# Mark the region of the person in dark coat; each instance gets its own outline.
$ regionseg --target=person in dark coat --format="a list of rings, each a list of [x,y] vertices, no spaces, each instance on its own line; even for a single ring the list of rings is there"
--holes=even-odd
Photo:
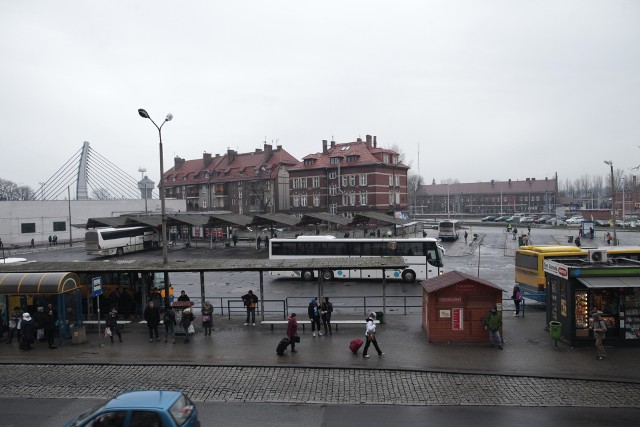
[[[22,318],[21,327],[21,337],[20,346],[22,350],[31,350],[31,344],[35,341],[36,337],[36,333],[37,327],[34,320],[31,317],[29,313],[24,313]]]
[[[158,327],[160,320],[160,311],[153,301],[150,301],[144,311],[144,318],[147,323],[147,326],[149,330],[150,342],[153,342],[155,336],[156,341],[160,341]]]
[[[325,335],[329,334],[330,335],[332,334],[331,325],[330,323],[333,310],[333,306],[331,302],[329,302],[329,297],[325,296],[323,301],[321,305],[321,314],[322,322],[324,329],[324,333]]]
[[[185,336],[185,343],[190,343],[190,337],[189,328],[195,319],[195,317],[192,312],[191,308],[187,308],[183,310],[183,311],[180,323],[184,330]]]
[[[110,339],[111,337],[111,343],[114,343],[114,334],[118,334],[119,342],[123,342],[119,326],[117,321],[118,319],[118,313],[116,308],[114,306],[107,315],[105,322],[105,326],[110,328],[111,332]]]
[[[50,349],[55,349],[58,347],[54,345],[55,336],[55,332],[56,314],[52,304],[49,304],[45,310],[44,334],[45,339]]]
[[[259,301],[258,297],[254,294],[252,290],[249,290],[248,293],[242,296],[242,299],[247,311],[246,321],[245,321],[244,325],[247,326],[251,323],[255,326],[255,314],[257,306],[258,301]]]
[[[44,307],[40,306],[37,310],[35,317],[36,330],[37,330],[36,338],[41,342],[44,342],[44,332],[46,320],[46,316],[44,311]]]
[[[291,350],[292,353],[296,353],[295,346],[295,338],[297,335],[297,325],[298,327],[296,313],[291,313],[288,318],[287,331],[287,336],[290,340]]]
[[[321,337],[323,335],[320,331],[320,314],[319,305],[317,301],[317,298],[313,298],[309,303],[308,308],[308,316],[311,321],[312,332],[314,337],[317,335],[315,331],[317,326],[318,333]]]
[[[184,290],[183,291],[182,289],[181,294],[178,298],[178,301],[190,301],[190,299]]]

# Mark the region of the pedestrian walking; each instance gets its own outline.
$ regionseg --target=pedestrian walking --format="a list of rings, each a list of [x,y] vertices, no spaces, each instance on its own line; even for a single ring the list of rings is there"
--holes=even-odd
[[[181,292],[181,294],[178,298],[178,301],[190,301],[190,299],[189,297],[183,289]]]
[[[44,328],[46,321],[44,310],[44,307],[41,306],[37,308],[35,317],[36,331],[36,338],[38,342],[44,342],[45,338],[44,337]]]
[[[579,247],[581,247],[581,240],[579,234],[575,239],[574,241],[576,246]]]
[[[466,230],[465,229],[464,235],[465,245],[467,244],[468,238],[468,234]]]
[[[56,246],[57,246],[57,239],[58,241],[57,235],[54,235],[53,238],[53,245]]]
[[[527,232],[528,230],[527,234],[530,235],[531,229],[531,225],[528,225],[527,228]]]
[[[611,234],[609,233],[611,232],[607,232],[605,237],[607,242],[607,245],[610,245],[612,238]]]
[[[52,304],[48,304],[47,308],[45,310],[45,317],[46,319],[44,323],[44,336],[47,343],[49,349],[57,349],[57,346],[55,346],[55,332],[57,316]]]
[[[317,298],[312,298],[309,303],[308,308],[308,316],[311,321],[312,332],[314,337],[316,336],[316,327],[320,336],[324,335],[320,331],[320,312],[318,303]]]
[[[602,360],[607,357],[604,347],[603,342],[605,338],[607,327],[606,322],[604,321],[599,313],[593,313],[593,332],[595,340],[595,345],[597,352],[597,360]]]
[[[520,309],[520,305],[522,301],[523,298],[518,285],[516,283],[513,288],[512,298],[514,302],[515,306],[515,310],[514,317],[518,317],[519,315]]]
[[[159,336],[158,327],[160,320],[160,313],[159,309],[153,301],[150,301],[144,311],[144,318],[147,323],[147,326],[149,330],[149,341],[152,342],[154,341],[154,336],[156,341],[160,340]]]
[[[269,237],[267,236],[265,236],[264,241],[264,245],[265,249],[268,249],[269,241]]]
[[[209,301],[205,301],[204,305],[201,310],[202,316],[202,325],[204,329],[204,334],[211,336],[212,321],[212,317],[214,309],[213,305]]]
[[[173,309],[166,309],[163,315],[163,322],[165,330],[165,343],[167,343],[170,336],[174,345],[175,343],[175,327],[177,323],[176,321],[176,317],[175,313]]]
[[[34,321],[28,312],[22,314],[21,328],[20,349],[26,351],[31,349],[31,344],[33,344],[36,339],[36,329],[37,327]]]
[[[110,311],[107,315],[105,322],[105,326],[110,329],[111,334],[110,335],[111,343],[114,344],[114,335],[117,334],[120,343],[123,342],[120,330],[118,323],[118,312],[116,307],[112,307]]]
[[[262,240],[260,236],[258,236],[257,239],[256,243],[257,245],[257,249],[260,249],[261,247]]]
[[[33,238],[32,238],[30,242],[30,248],[35,248],[35,242]]]
[[[232,236],[232,239],[234,247],[236,246],[238,241],[238,238],[235,232]]]
[[[333,306],[328,297],[325,296],[323,301],[321,305],[321,316],[322,322],[324,329],[324,334],[327,335],[327,334],[332,335],[331,323],[331,318],[333,310]]]
[[[516,240],[517,236],[517,234],[518,232],[516,227],[515,226],[512,230],[512,234],[513,236],[512,240]]]
[[[196,319],[192,312],[191,308],[187,308],[183,310],[183,311],[180,323],[183,329],[185,334],[185,338],[184,342],[189,344],[190,340],[190,336],[195,333],[195,329],[193,326],[193,321]]]
[[[489,313],[485,316],[484,320],[485,330],[487,330],[489,335],[489,343],[492,348],[496,345],[498,345],[499,349],[503,350],[503,342],[500,333],[500,329],[502,325],[502,318],[501,313],[499,313],[496,306],[493,306]]]
[[[244,325],[247,326],[249,325],[251,320],[252,325],[255,326],[255,314],[258,301],[258,297],[254,294],[252,290],[249,290],[248,293],[242,296],[242,299],[247,311],[246,321],[245,321]]]
[[[366,341],[363,353],[363,358],[367,358],[371,357],[367,354],[369,346],[373,343],[374,346],[379,356],[385,355],[380,349],[377,342],[376,335],[376,328],[375,324],[376,314],[375,312],[371,312],[366,320],[366,330],[365,328]]]
[[[593,227],[590,227],[589,230],[590,239],[594,239],[595,235],[595,232]]]
[[[291,350],[292,353],[296,353],[295,346],[296,341],[297,337],[297,326],[298,326],[296,313],[291,313],[288,318],[287,331],[287,336],[290,340]]]

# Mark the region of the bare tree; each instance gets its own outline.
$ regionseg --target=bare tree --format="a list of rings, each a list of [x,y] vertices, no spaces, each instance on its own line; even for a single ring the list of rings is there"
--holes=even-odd
[[[11,181],[0,178],[0,200],[9,201],[29,200],[33,196],[34,192],[30,187],[26,186],[20,186],[15,183]]]

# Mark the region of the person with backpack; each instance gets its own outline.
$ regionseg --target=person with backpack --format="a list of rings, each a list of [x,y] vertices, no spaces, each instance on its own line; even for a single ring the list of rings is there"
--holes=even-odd
[[[258,297],[254,294],[252,290],[249,290],[248,293],[242,296],[242,299],[247,311],[246,322],[245,320],[244,326],[248,326],[250,324],[250,320],[254,327],[255,325],[255,314],[257,306],[258,301]]]
[[[332,331],[330,321],[331,323],[331,318],[333,310],[333,306],[331,302],[329,302],[329,297],[325,296],[323,301],[321,305],[321,316],[322,322],[324,329],[324,334],[327,335],[327,334],[332,335]]]
[[[518,317],[519,315],[520,309],[520,305],[523,299],[519,286],[516,284],[513,289],[512,298],[514,302],[515,306],[515,310],[514,317]]]
[[[603,342],[605,338],[607,327],[606,323],[601,317],[600,313],[593,313],[593,332],[595,340],[595,345],[597,352],[597,360],[602,360],[607,357],[604,347]]]

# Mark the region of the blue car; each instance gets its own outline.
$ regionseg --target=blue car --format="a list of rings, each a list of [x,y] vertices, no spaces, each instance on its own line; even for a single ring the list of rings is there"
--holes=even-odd
[[[186,395],[178,391],[155,390],[157,391],[132,391],[123,393],[106,402],[90,409],[70,422],[66,424],[67,427],[82,426],[98,427],[103,426],[114,426],[123,427],[134,426],[157,427],[191,427],[200,426],[196,407]]]

